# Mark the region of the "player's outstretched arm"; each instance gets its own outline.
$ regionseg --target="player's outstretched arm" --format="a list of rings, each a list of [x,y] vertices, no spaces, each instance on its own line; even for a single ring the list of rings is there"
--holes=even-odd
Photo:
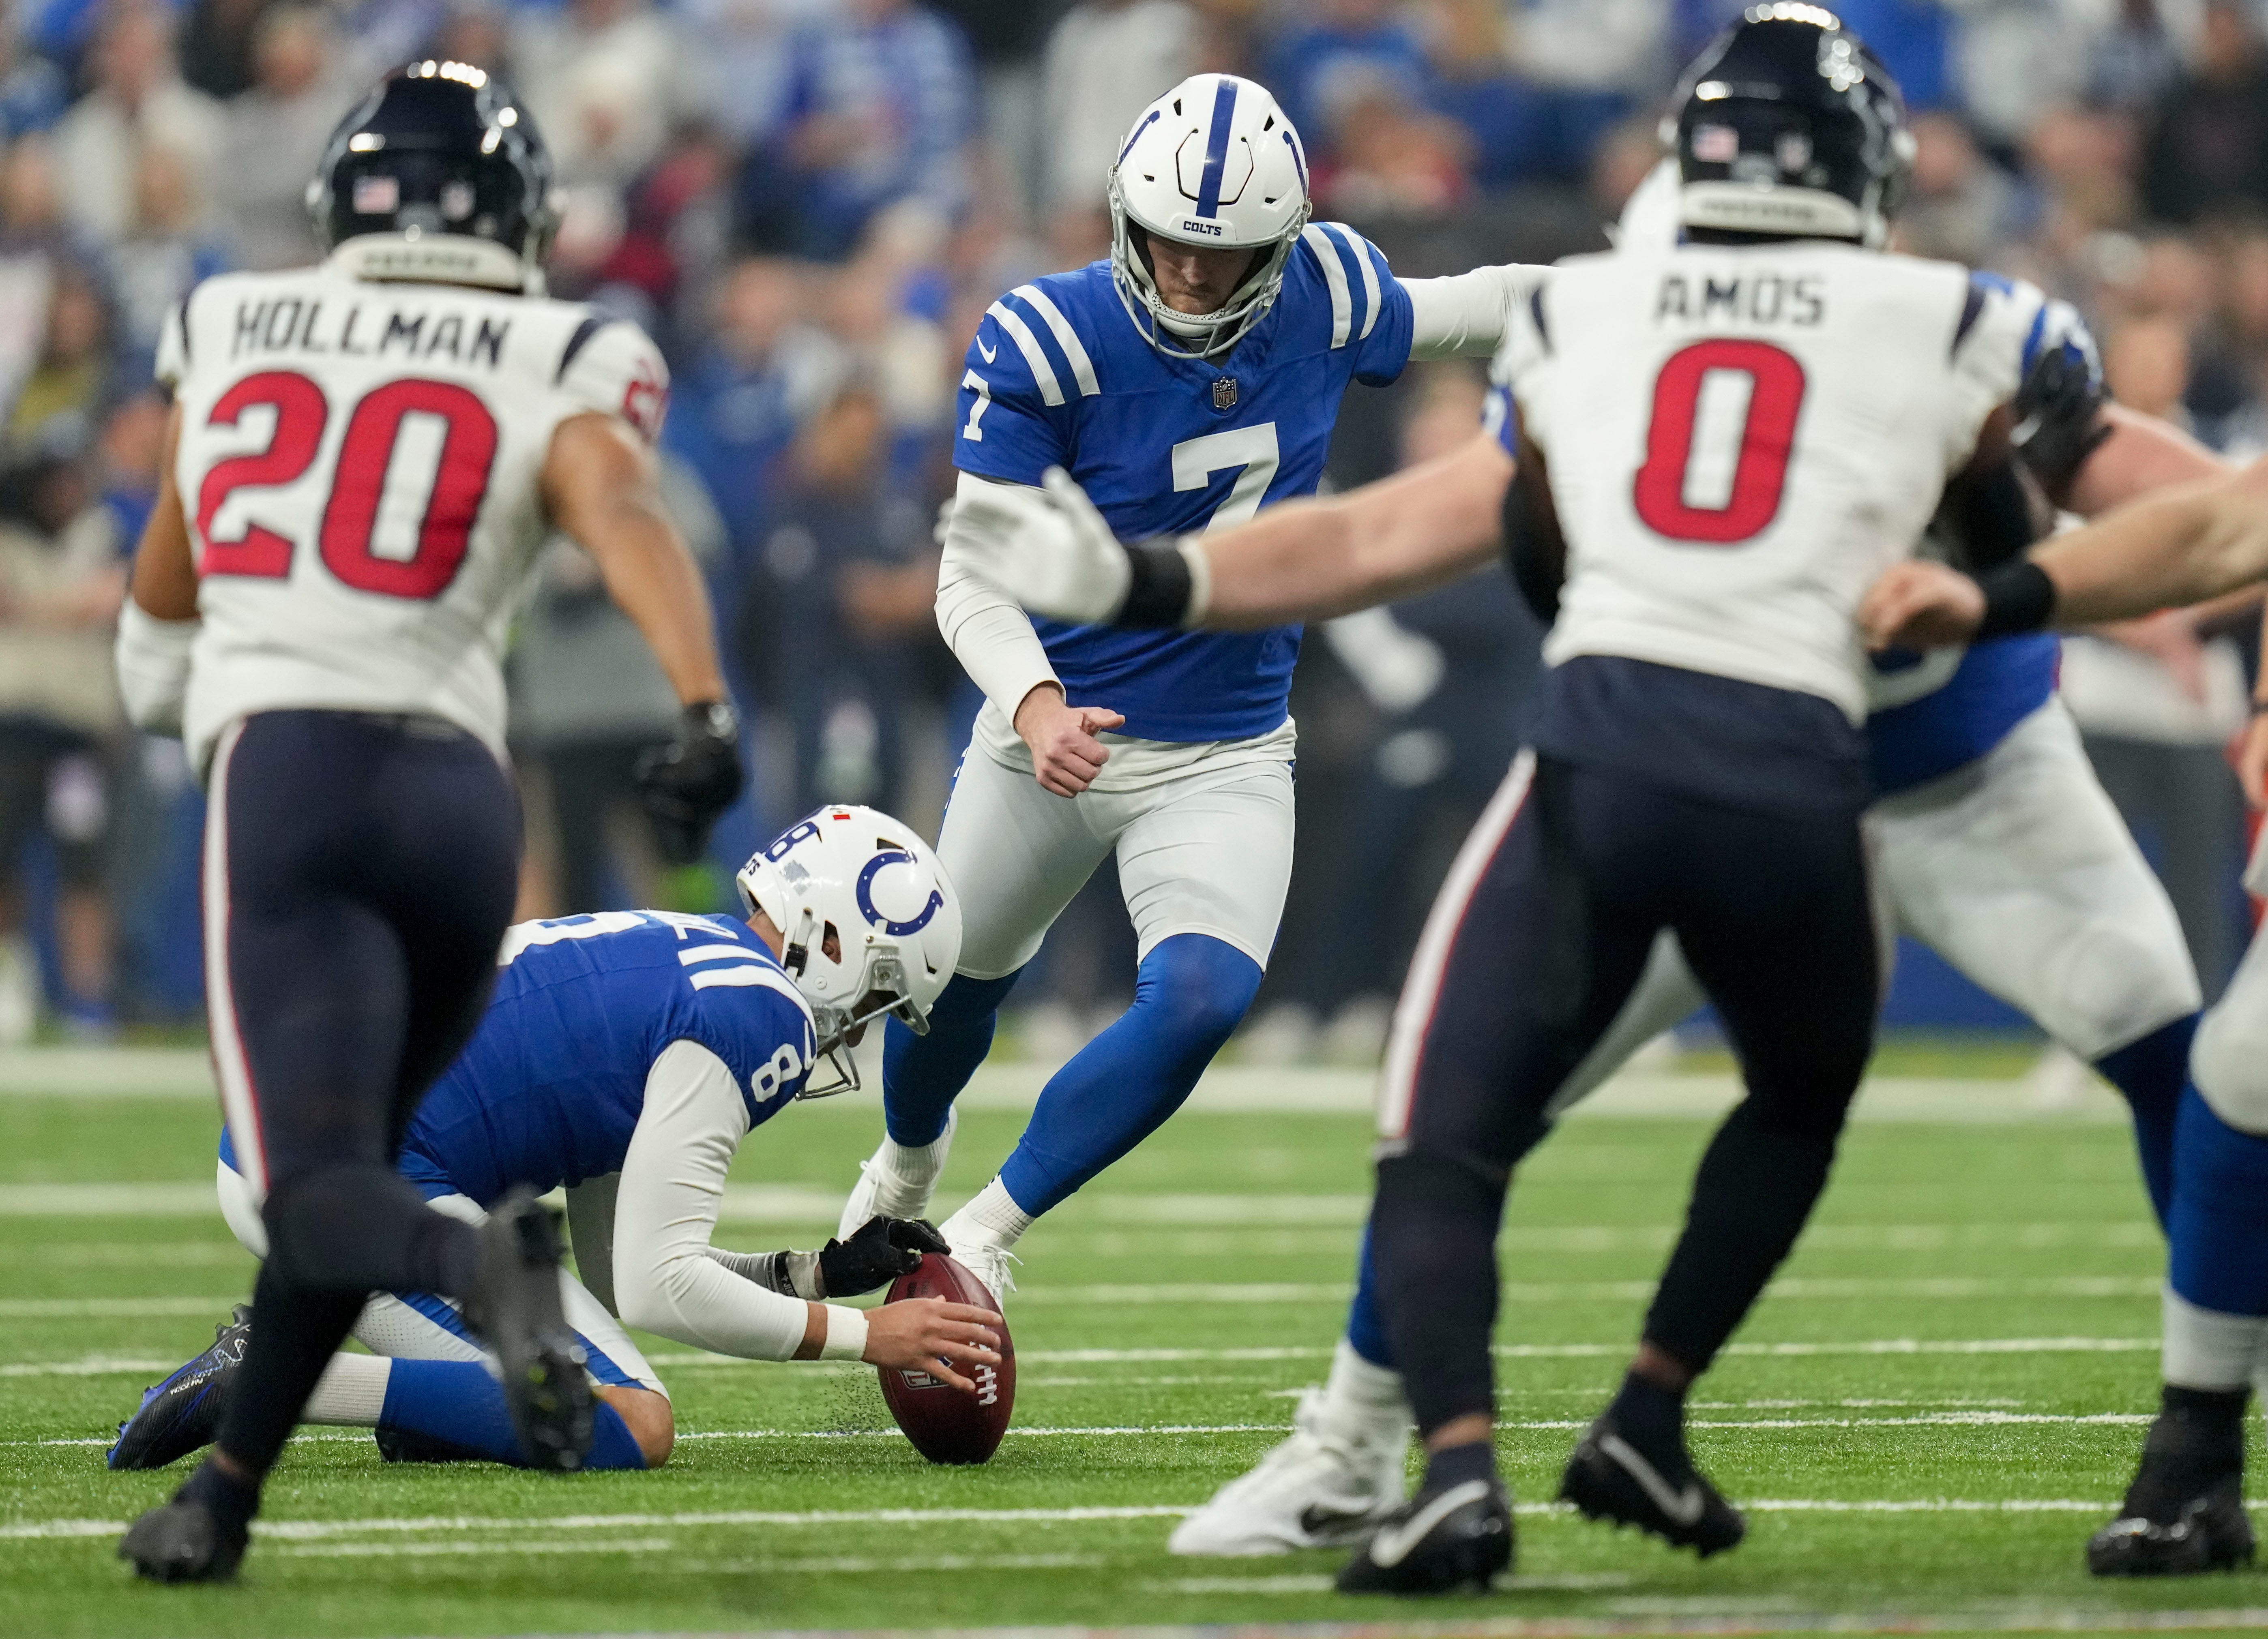
[[[121,608],[115,657],[122,700],[130,720],[139,728],[157,733],[179,733],[190,667],[190,650],[200,624],[194,552],[173,470],[180,428],[179,406],[169,414],[157,498],[138,547],[128,595]]]
[[[621,1169],[612,1235],[614,1288],[624,1322],[695,1347],[747,1359],[847,1360],[934,1371],[962,1387],[969,1385],[945,1363],[998,1364],[996,1315],[931,1299],[916,1299],[869,1312],[786,1295],[734,1272],[711,1254],[711,1244],[725,1182],[749,1120],[733,1073],[716,1052],[682,1038],[662,1051],[648,1073],[643,1109]]]
[[[1993,571],[1980,582],[1940,565],[1913,561],[1894,566],[1868,592],[1859,611],[1862,630],[1872,646],[1933,647],[2049,626],[2069,628],[2124,619],[2205,601],[2268,578],[2268,459],[2232,474],[2154,492],[2048,542],[2024,559]]]
[[[1403,598],[1457,578],[1486,562],[1498,546],[1503,503],[1515,465],[1493,437],[1482,433],[1457,452],[1337,496],[1285,503],[1232,528],[1129,547],[1119,542],[1082,490],[1060,469],[1049,472],[1046,493],[1009,490],[984,499],[985,515],[971,532],[972,555],[980,571],[1035,612],[1058,619],[1135,626],[1238,630],[1335,616]]]

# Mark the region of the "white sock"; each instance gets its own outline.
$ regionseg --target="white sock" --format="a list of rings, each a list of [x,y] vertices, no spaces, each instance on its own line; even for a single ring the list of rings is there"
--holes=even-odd
[[[345,1353],[335,1354],[300,1415],[302,1423],[362,1427],[377,1427],[383,1407],[393,1363],[389,1357]]]
[[[1400,1373],[1364,1359],[1343,1336],[1336,1347],[1331,1370],[1322,1394],[1322,1422],[1332,1430],[1361,1441],[1392,1437],[1410,1425],[1411,1414]]]
[[[936,1140],[924,1146],[902,1146],[886,1136],[872,1163],[880,1171],[876,1198],[877,1212],[885,1216],[910,1217],[924,1212],[948,1158],[957,1121],[957,1111],[949,1113],[946,1127]]]
[[[1007,1248],[1012,1247],[1035,1220],[1017,1205],[998,1176],[953,1216],[940,1230],[950,1244],[976,1241]]]
[[[2249,1387],[2263,1364],[2264,1341],[2268,1341],[2268,1317],[2246,1316],[2207,1310],[2189,1303],[2168,1286],[2162,1293],[2162,1371],[2165,1382],[2180,1387],[2221,1392]]]

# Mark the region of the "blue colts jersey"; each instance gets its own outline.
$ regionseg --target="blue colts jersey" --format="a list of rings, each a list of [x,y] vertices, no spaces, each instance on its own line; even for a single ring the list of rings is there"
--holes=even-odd
[[[989,307],[968,355],[959,401],[955,466],[990,480],[1037,486],[1050,465],[1067,468],[1123,539],[1138,540],[1241,522],[1264,505],[1316,489],[1340,402],[1351,380],[1388,385],[1408,363],[1412,334],[1411,301],[1373,246],[1341,224],[1310,224],[1289,257],[1275,305],[1227,355],[1207,361],[1172,357],[1158,352],[1137,328],[1116,290],[1107,260],[1019,287]],[[1249,739],[1283,724],[1301,628],[1290,625],[1255,633],[1203,634],[1035,623],[1071,702],[1123,712],[1126,736],[1174,743]]]
[[[484,1206],[523,1182],[541,1192],[619,1171],[642,1110],[647,1075],[656,1058],[675,1040],[692,1040],[713,1052],[733,1073],[752,1127],[774,1115],[806,1082],[814,1052],[811,1013],[791,981],[747,925],[733,919],[648,912],[611,912],[514,926],[502,948],[496,990],[472,1041],[423,1101],[409,1129],[401,1165],[414,1180],[446,1182]]]

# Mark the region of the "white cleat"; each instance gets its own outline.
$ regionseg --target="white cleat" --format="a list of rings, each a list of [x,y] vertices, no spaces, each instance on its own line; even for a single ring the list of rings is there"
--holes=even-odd
[[[1372,1438],[1354,1437],[1323,1426],[1324,1395],[1311,1388],[1300,1400],[1292,1436],[1268,1453],[1255,1468],[1224,1486],[1205,1506],[1180,1523],[1168,1540],[1169,1552],[1190,1556],[1256,1556],[1351,1544],[1359,1540],[1379,1518],[1402,1503],[1410,1430],[1397,1422],[1391,1435],[1380,1429]]]
[[[1008,1248],[989,1241],[954,1242],[947,1234],[950,1255],[979,1280],[991,1294],[996,1304],[1004,1305],[1005,1296],[1017,1288],[1009,1266],[1020,1262]]]
[[[877,1215],[902,1220],[925,1217],[934,1194],[937,1179],[942,1172],[944,1154],[950,1147],[958,1121],[957,1106],[949,1108],[943,1134],[930,1148],[939,1159],[932,1178],[925,1182],[906,1179],[886,1164],[883,1158],[893,1146],[887,1140],[873,1157],[860,1163],[861,1175],[846,1202],[838,1223],[837,1238],[846,1241]]]

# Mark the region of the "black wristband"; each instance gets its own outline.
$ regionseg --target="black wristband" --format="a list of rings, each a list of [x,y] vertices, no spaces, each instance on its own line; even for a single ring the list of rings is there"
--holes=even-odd
[[[1166,537],[1125,547],[1131,573],[1125,599],[1111,623],[1121,628],[1179,628],[1186,617],[1193,588],[1190,570],[1175,537]]]
[[[1984,613],[1975,636],[1978,640],[2039,630],[2048,626],[2053,615],[2057,594],[2054,584],[2043,570],[2028,557],[2001,564],[1977,580],[1984,596]]]
[[[730,702],[720,700],[696,702],[682,708],[681,717],[689,735],[706,735],[721,739],[736,739],[738,731],[737,717]]]

